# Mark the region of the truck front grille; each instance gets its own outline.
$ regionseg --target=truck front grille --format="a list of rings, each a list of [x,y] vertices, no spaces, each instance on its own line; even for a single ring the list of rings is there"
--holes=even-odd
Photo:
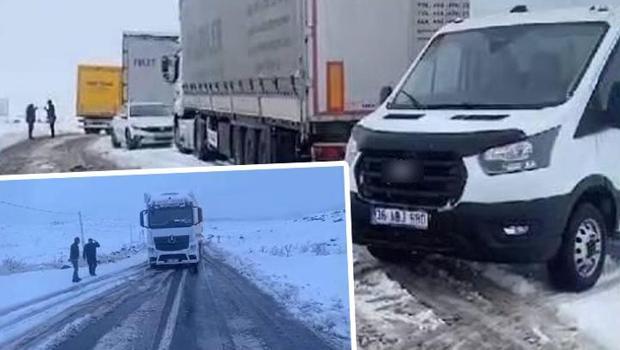
[[[440,208],[460,200],[465,184],[467,175],[463,160],[456,154],[445,152],[422,152],[418,153],[398,152],[364,152],[356,168],[356,174],[362,198],[382,203],[397,204],[414,207],[427,208]],[[413,181],[402,183],[392,183],[385,177],[385,167],[393,161],[411,161],[417,168],[419,176]]]
[[[175,251],[182,250],[190,248],[189,247],[190,236],[171,236],[167,237],[155,237],[154,240],[156,250],[161,251]]]

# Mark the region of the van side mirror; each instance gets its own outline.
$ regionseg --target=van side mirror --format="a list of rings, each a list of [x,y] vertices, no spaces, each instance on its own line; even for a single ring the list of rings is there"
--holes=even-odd
[[[146,218],[146,214],[149,212],[145,210],[143,210],[140,214],[140,226],[144,228],[147,228],[147,224],[146,226],[147,221]]]
[[[607,109],[607,113],[609,120],[605,122],[611,126],[615,128],[620,128],[620,82],[616,82],[612,84],[612,85],[609,97]]]
[[[381,88],[380,93],[380,104],[383,104],[392,93],[393,92],[393,88],[390,86],[385,86]]]

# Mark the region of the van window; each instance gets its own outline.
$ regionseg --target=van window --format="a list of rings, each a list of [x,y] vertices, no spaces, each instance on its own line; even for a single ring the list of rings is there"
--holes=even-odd
[[[444,34],[434,40],[412,72],[390,107],[395,108],[540,108],[564,103],[570,96],[579,82],[598,46],[607,31],[607,23],[590,23],[536,24],[485,28]]]
[[[596,89],[593,94],[591,102],[588,107],[591,111],[595,111],[599,113],[605,114],[605,117],[612,117],[609,113],[610,101],[612,86],[616,83],[620,83],[620,46],[617,45],[609,59],[600,79]],[[620,116],[615,116],[615,118],[620,118]]]

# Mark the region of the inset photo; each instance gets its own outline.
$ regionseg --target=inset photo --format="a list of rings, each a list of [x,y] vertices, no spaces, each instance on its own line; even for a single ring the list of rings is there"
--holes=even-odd
[[[6,177],[0,180],[0,286],[0,349],[353,349],[352,278],[350,235],[345,189],[347,176],[345,163],[326,163],[321,165],[210,168],[61,175]]]

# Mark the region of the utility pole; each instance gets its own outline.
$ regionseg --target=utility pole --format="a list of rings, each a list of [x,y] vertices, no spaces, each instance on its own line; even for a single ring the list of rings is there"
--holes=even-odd
[[[80,237],[82,245],[82,249],[83,249],[85,244],[84,239],[84,232],[82,216],[81,210],[80,212],[78,212],[80,228],[80,231],[81,237]]]

